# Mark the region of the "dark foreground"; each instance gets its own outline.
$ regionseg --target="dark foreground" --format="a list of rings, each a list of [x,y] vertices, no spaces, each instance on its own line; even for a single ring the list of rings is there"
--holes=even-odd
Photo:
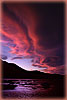
[[[14,64],[6,63],[8,62],[3,61],[2,64],[3,72],[2,70],[3,74],[2,72],[3,75],[2,80],[3,78],[2,85],[3,89],[2,90],[2,97],[5,98],[51,98],[49,97],[54,98],[61,98],[65,97],[64,93],[65,89],[65,75],[51,74],[41,72],[37,71],[27,71]]]
[[[45,97],[50,98],[50,97],[53,98],[57,98],[55,97],[59,98],[63,98],[64,96],[64,84],[63,79],[58,79],[60,80],[55,79],[57,80],[53,79],[55,80],[47,79],[4,79],[2,85],[2,97],[5,98],[47,98]]]

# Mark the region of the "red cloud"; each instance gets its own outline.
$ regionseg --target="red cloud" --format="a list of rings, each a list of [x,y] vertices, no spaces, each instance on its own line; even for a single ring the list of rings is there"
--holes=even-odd
[[[37,35],[36,36],[36,31],[37,21],[36,14],[33,12],[32,11],[28,6],[22,6],[24,7],[20,6],[19,5],[16,9],[14,6],[9,7],[8,5],[8,8],[9,10],[14,12],[16,16],[18,16],[20,21],[24,23],[27,28],[27,32],[29,33],[25,33],[24,28],[20,26],[20,24],[16,21],[15,21],[10,17],[9,17],[8,13],[6,16],[6,12],[2,14],[4,15],[3,16],[2,21],[3,19],[2,24],[3,22],[2,30],[2,34],[9,38],[10,39],[14,40],[13,41],[13,44],[17,45],[15,47],[11,47],[10,45],[11,50],[10,52],[14,54],[21,55],[30,55],[30,53],[28,51],[32,45],[33,49],[34,50],[30,50],[34,55],[41,56],[40,54],[35,51],[40,48],[38,48],[38,43],[39,39]],[[13,31],[15,27],[16,32],[14,33]],[[5,26],[5,30],[4,28],[3,26]],[[22,7],[22,11],[21,9]],[[19,11],[20,9],[20,13]],[[23,10],[23,14],[22,12]]]
[[[8,41],[5,39],[6,40],[1,40],[1,42],[3,42],[12,50],[8,52],[12,53],[10,54],[14,54],[19,55],[15,58],[14,58],[11,60],[16,59],[22,59],[22,57],[18,57],[19,56],[28,57],[26,58],[30,57],[34,58],[33,59],[32,65],[34,66],[38,66],[43,68],[46,67],[48,68],[43,70],[43,71],[49,73],[53,73],[54,70],[56,70],[56,67],[53,67],[51,66],[47,63],[43,63],[44,59],[51,54],[52,55],[54,55],[53,50],[52,52],[53,47],[50,51],[50,49],[48,50],[47,45],[48,43],[50,48],[50,43],[53,41],[51,41],[52,37],[49,36],[48,38],[48,34],[46,35],[45,36],[46,32],[44,35],[40,33],[38,33],[39,31],[37,33],[37,28],[41,28],[37,26],[40,26],[38,25],[42,26],[39,23],[40,22],[41,24],[39,16],[36,14],[38,13],[34,11],[32,7],[24,4],[22,5],[17,5],[19,4],[13,5],[13,4],[11,5],[7,5],[7,9],[9,10],[5,11],[3,9],[2,20],[2,28],[1,32],[5,37],[10,38],[8,39],[13,41],[11,42],[12,41]],[[55,39],[54,33],[53,36]],[[13,46],[14,44],[16,46]],[[51,60],[54,61],[54,59]],[[13,45],[11,45],[12,43]],[[45,49],[46,47],[47,49]]]

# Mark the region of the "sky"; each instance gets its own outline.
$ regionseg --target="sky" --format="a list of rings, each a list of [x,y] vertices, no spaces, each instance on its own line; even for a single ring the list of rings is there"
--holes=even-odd
[[[64,3],[3,3],[2,5],[2,9],[1,30],[1,37],[0,41],[1,45],[1,51],[0,56],[2,60],[7,62],[9,63],[13,63],[26,70],[33,71],[33,70],[37,70],[45,73],[56,74],[61,74],[61,75],[65,74],[64,69],[65,69],[64,60]]]

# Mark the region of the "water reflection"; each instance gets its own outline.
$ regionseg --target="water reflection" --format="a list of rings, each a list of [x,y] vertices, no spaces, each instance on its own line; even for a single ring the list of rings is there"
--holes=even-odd
[[[3,80],[2,86],[3,85],[3,91],[5,88],[4,87],[7,87],[6,89],[8,90],[8,88],[11,89],[13,89],[10,87],[14,86],[12,87],[16,90],[19,90],[21,87],[21,89],[25,88],[29,89],[29,88],[33,89],[38,88],[43,88],[47,89],[45,88],[50,88],[50,84],[47,82],[43,80],[43,81],[39,79],[37,80],[33,80],[27,79],[29,80],[25,79],[27,80]]]
[[[3,86],[2,91],[3,97],[6,97],[4,98],[9,97],[19,97],[17,98],[21,97],[25,97],[23,98],[28,97],[37,97],[42,96],[42,98],[45,94],[45,96],[49,94],[47,93],[51,93],[49,92],[52,91],[54,87],[54,85],[50,82],[47,81],[43,79],[22,79],[24,80],[20,79],[16,80],[16,79],[13,80],[9,79],[11,80],[5,79],[7,80],[3,80],[2,86],[3,84],[2,88]]]

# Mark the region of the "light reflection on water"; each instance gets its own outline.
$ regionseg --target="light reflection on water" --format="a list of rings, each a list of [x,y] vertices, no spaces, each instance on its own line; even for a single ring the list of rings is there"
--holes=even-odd
[[[5,81],[4,79],[2,84],[3,86],[2,91],[3,97],[6,97],[4,98],[9,97],[16,97],[20,98],[18,97],[23,98],[21,97],[27,98],[25,97],[29,98],[27,97],[33,97],[44,96],[44,93],[46,95],[51,91],[53,91],[51,90],[55,87],[50,83],[52,82],[49,82],[44,79],[16,79],[18,80],[14,79],[15,80],[9,79],[5,79]]]

